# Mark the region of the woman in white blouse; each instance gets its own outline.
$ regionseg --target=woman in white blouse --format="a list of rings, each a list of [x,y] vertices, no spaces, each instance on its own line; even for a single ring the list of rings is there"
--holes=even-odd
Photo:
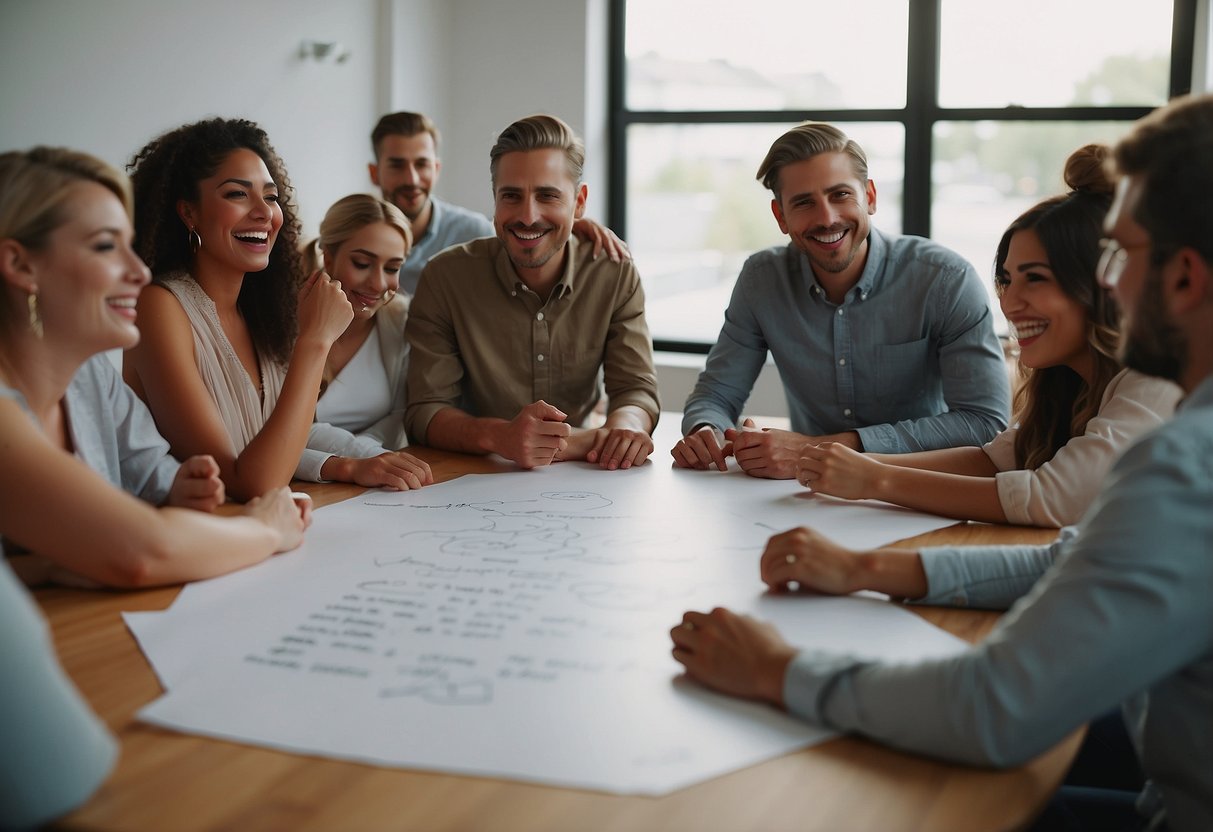
[[[406,296],[399,293],[399,272],[412,244],[412,233],[406,217],[393,204],[369,195],[355,193],[336,202],[327,212],[320,226],[320,236],[307,250],[314,268],[321,268],[340,285],[354,310],[354,318],[330,348],[323,376],[323,391],[317,404],[317,419],[374,441],[392,451],[407,445],[403,422],[408,345],[403,336],[408,306]]]
[[[1115,458],[1144,432],[1162,423],[1174,410],[1181,392],[1177,385],[1122,368],[1116,355],[1119,338],[1116,309],[1096,282],[1102,223],[1111,201],[1112,185],[1103,165],[1108,148],[1091,144],[1072,153],[1064,175],[1071,192],[1043,201],[1020,216],[1002,235],[995,261],[995,284],[1000,304],[1019,347],[1020,384],[1015,397],[1013,426],[983,447],[966,447],[900,455],[862,454],[833,442],[806,446],[798,466],[798,481],[818,493],[851,499],[873,498],[957,519],[1056,527],[1077,522],[1090,504]]]

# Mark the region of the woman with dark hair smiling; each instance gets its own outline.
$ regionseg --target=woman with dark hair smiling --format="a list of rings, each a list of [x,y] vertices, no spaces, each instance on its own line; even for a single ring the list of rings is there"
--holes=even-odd
[[[1108,148],[1090,144],[1071,154],[1064,175],[1071,192],[1043,201],[1020,216],[1001,237],[995,263],[995,284],[1000,304],[1018,344],[1021,383],[1015,395],[1015,424],[983,447],[966,447],[898,455],[861,454],[835,442],[806,446],[798,467],[798,481],[819,493],[851,499],[873,498],[957,519],[1057,527],[1077,522],[1097,494],[1101,480],[1119,454],[1141,435],[1171,416],[1182,392],[1176,384],[1122,368],[1115,355],[1120,335],[1114,304],[1095,282],[1102,222],[1112,200],[1112,184],[1104,166]]]
[[[135,244],[156,279],[139,304],[143,340],[126,355],[124,377],[149,406],[160,429],[178,457],[207,452],[216,458],[229,494],[241,500],[293,478],[346,481],[400,489],[417,488],[433,480],[427,465],[408,455],[385,451],[376,442],[313,420],[328,351],[353,318],[353,311],[339,284],[320,271],[304,281],[294,203],[285,169],[263,130],[251,122],[216,118],[184,126],[151,141],[131,162],[136,207]]]

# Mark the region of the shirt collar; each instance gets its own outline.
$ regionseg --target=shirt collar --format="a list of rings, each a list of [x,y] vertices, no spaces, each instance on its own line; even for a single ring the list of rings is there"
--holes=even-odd
[[[554,287],[551,297],[555,298],[570,294],[574,290],[580,242],[574,234],[568,240],[563,274]],[[525,286],[515,271],[506,249],[505,243],[497,238],[497,253],[494,261],[496,274],[506,291],[512,293],[517,292],[519,286]]]
[[[869,226],[868,249],[866,263],[858,281],[847,293],[847,297],[857,297],[864,300],[883,284],[884,268],[889,246],[888,241],[874,226]],[[821,285],[812,266],[812,262],[805,253],[793,247],[799,257],[803,272],[809,279],[814,288],[814,295],[823,301],[826,297],[825,289]]]
[[[890,246],[887,237],[873,226],[869,226],[870,230],[868,255],[865,267],[855,288],[859,289],[861,298],[865,298],[880,289],[884,281]]]
[[[428,239],[436,234],[441,222],[442,210],[440,201],[431,195],[430,199],[431,211],[431,216],[425,231],[419,239],[414,240],[414,247],[422,241]]]

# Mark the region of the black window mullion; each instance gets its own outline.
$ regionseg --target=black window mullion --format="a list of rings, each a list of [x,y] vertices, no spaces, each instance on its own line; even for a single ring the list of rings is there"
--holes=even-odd
[[[903,193],[903,233],[930,236],[931,190],[931,172],[933,149],[933,129],[938,110],[939,39],[940,0],[913,0],[909,3],[907,66],[907,93],[905,117],[905,151]]]
[[[607,188],[607,224],[623,239],[627,239],[627,177],[628,173],[627,140],[628,114],[626,100],[626,0],[610,0],[608,11],[608,109],[608,124],[609,144],[607,149],[609,166]]]
[[[1194,61],[1197,8],[1197,0],[1175,0],[1173,15],[1169,96],[1174,97],[1186,94],[1191,92]]]

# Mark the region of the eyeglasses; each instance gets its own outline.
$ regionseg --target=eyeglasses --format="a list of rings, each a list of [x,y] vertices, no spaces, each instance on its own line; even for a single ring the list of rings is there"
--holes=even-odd
[[[1099,284],[1108,288],[1114,287],[1118,282],[1125,268],[1130,251],[1138,249],[1149,248],[1152,244],[1148,242],[1127,245],[1123,245],[1114,239],[1103,238],[1098,242],[1102,252],[1097,266],[1096,275]]]

